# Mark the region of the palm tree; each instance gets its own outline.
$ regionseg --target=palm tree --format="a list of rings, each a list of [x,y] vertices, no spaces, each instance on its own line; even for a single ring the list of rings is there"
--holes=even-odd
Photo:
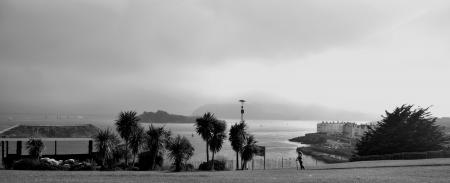
[[[150,168],[154,169],[155,168],[157,163],[156,162],[157,157],[161,155],[161,158],[164,151],[164,147],[169,140],[171,135],[171,131],[165,129],[165,127],[155,127],[151,124],[149,127],[148,131],[146,132],[147,138],[146,142],[147,144],[147,148],[150,150],[152,157],[153,155],[151,165],[153,166]]]
[[[95,136],[94,135],[94,139],[96,143],[96,148],[100,157],[102,161],[102,166],[105,167],[108,162],[109,166],[110,167],[112,167],[110,163],[113,158],[114,149],[115,149],[117,145],[120,141],[117,136],[117,135],[112,132],[108,127],[107,129],[103,130],[99,130]]]
[[[117,130],[119,134],[125,141],[125,152],[128,153],[128,151],[129,141],[132,134],[132,130],[137,126],[139,119],[137,115],[136,111],[124,111],[120,112],[119,117],[116,121],[115,125]],[[125,164],[128,165],[128,154],[126,154],[125,157]]]
[[[232,148],[236,153],[236,169],[239,169],[239,153],[242,152],[245,140],[247,135],[246,131],[247,127],[246,123],[243,121],[239,122],[241,123],[235,123],[235,124],[231,126],[229,133],[229,140],[231,144]]]
[[[241,156],[242,160],[242,170],[246,169],[246,165],[248,161],[250,161],[253,157],[255,153],[256,147],[256,143],[257,141],[255,140],[253,135],[250,135],[246,138],[245,143],[245,144],[243,148]]]
[[[27,148],[30,155],[35,159],[39,159],[43,150],[44,150],[45,146],[41,139],[30,137],[26,144],[26,148]]]
[[[212,130],[212,123],[216,122],[217,120],[212,113],[208,112],[201,117],[196,119],[195,127],[196,129],[197,134],[199,134],[206,143],[206,160],[208,163],[209,159],[209,142],[211,138],[212,134],[211,132]]]
[[[173,164],[175,167],[175,171],[180,171],[187,160],[189,160],[192,156],[194,152],[194,148],[186,137],[178,135],[177,137],[172,140],[169,140],[167,144],[167,148],[169,152],[168,157],[174,161]]]
[[[132,165],[134,168],[136,156],[141,148],[145,139],[144,138],[145,136],[144,129],[142,126],[138,125],[132,130],[132,132],[129,143],[131,151],[133,155]]]
[[[211,169],[214,170],[214,155],[221,150],[224,140],[226,137],[225,131],[226,129],[226,125],[225,121],[220,121],[218,120],[214,122],[212,126],[212,135],[209,143],[210,149],[212,153],[212,165]]]

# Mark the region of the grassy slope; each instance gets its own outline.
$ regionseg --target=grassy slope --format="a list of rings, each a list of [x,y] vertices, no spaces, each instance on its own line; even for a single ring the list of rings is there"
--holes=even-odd
[[[0,171],[0,182],[9,182],[13,183],[18,182],[181,182],[185,183],[190,182],[254,182],[262,183],[267,182],[448,182],[450,179],[450,159],[433,159],[431,160],[418,160],[365,162],[344,163],[339,165],[324,166],[320,169],[301,171],[297,171],[293,169],[262,170],[252,171],[235,171],[213,172],[183,172],[179,173],[157,172],[127,172],[123,171],[111,172],[87,171],[78,172],[60,171]],[[365,168],[350,168],[352,167],[367,167]],[[333,169],[336,168],[347,168],[349,169]],[[394,167],[396,166],[406,166],[404,167]],[[384,165],[388,167],[379,167]]]

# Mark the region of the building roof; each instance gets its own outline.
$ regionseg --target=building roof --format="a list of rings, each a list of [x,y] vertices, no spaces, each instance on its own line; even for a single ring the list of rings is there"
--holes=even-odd
[[[30,137],[39,138],[43,140],[63,140],[67,141],[74,140],[91,140],[95,134],[97,134],[99,128],[91,124],[86,124],[82,125],[17,125],[6,129],[0,132],[0,140],[26,140]]]

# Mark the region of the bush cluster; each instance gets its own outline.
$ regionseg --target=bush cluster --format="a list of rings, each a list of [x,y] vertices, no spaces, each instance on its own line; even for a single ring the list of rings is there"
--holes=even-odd
[[[225,170],[225,166],[226,162],[224,161],[214,160],[214,170]],[[211,170],[212,165],[212,161],[207,161],[209,162],[203,162],[200,164],[198,169],[201,170]]]
[[[96,165],[88,162],[78,162],[72,159],[67,160],[63,161],[61,160],[57,161],[49,158],[33,159],[25,158],[27,159],[22,159],[15,162],[13,164],[12,168],[15,170],[70,170],[74,171],[81,170],[94,170],[96,169]]]
[[[147,151],[140,153],[138,156],[138,161],[136,165],[139,169],[140,170],[150,170],[153,164],[153,158],[152,160],[153,155],[152,152],[148,151]],[[156,166],[158,167],[162,167],[164,160],[162,156],[158,155],[156,158]]]

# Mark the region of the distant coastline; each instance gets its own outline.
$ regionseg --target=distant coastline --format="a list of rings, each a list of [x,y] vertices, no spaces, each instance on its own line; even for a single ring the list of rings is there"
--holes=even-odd
[[[168,112],[161,110],[159,110],[155,112],[143,112],[140,116],[139,114],[140,122],[145,123],[194,123],[196,118],[195,116],[186,116],[174,114],[169,114]]]

